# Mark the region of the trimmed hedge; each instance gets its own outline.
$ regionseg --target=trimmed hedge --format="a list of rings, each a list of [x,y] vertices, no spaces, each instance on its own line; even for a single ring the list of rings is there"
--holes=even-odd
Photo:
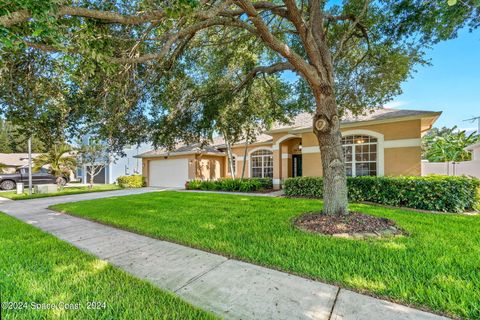
[[[186,183],[186,189],[191,190],[215,190],[219,191],[242,192],[252,192],[257,191],[268,190],[273,188],[272,179],[252,178],[244,179],[240,179],[224,178],[226,179],[212,180],[193,180]]]
[[[120,187],[123,188],[140,188],[145,186],[145,178],[141,175],[132,175],[128,176],[121,176],[117,178],[117,182]]]
[[[456,213],[480,209],[480,201],[479,194],[480,180],[463,176],[459,177],[432,175],[421,177],[349,177],[347,180],[349,200],[353,202],[372,202],[386,205],[434,211],[452,212]],[[285,195],[293,197],[323,198],[323,179],[319,177],[298,177],[286,179],[284,183]]]

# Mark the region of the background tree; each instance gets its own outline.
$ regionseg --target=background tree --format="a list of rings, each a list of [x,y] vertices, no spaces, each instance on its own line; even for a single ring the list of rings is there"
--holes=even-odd
[[[460,130],[455,126],[452,128],[447,128],[435,129],[423,137],[423,154],[424,158],[431,162],[471,161],[471,153],[465,150],[466,147],[480,141],[480,136],[474,132],[469,134],[467,134],[465,130]]]
[[[3,163],[0,163],[0,173],[4,173],[6,168],[8,167]]]
[[[75,171],[77,166],[77,162],[75,157],[72,154],[73,149],[69,146],[65,144],[60,144],[49,149],[49,151],[45,153],[39,155],[32,160],[34,164],[33,169],[34,171],[38,171],[42,168],[47,168],[56,178],[57,185],[62,188],[67,182],[65,177],[69,176],[71,172]]]
[[[66,77],[53,77],[68,87],[67,96],[82,97],[89,87],[96,91],[98,83],[104,92],[93,97],[106,97],[105,106],[111,106],[110,101],[121,102],[119,111],[113,124],[103,117],[99,124],[106,139],[118,139],[120,145],[126,140],[121,137],[136,137],[136,132],[119,130],[115,123],[127,123],[125,116],[146,114],[155,144],[172,147],[179,139],[187,142],[209,138],[216,129],[225,98],[244,94],[253,83],[279,83],[278,88],[287,83],[280,73],[291,70],[298,76],[289,96],[299,102],[297,109],[307,106],[314,113],[312,122],[321,150],[321,163],[324,175],[324,212],[328,214],[347,214],[347,190],[339,127],[340,119],[344,112],[363,113],[381,105],[400,92],[400,83],[408,77],[415,64],[423,63],[422,48],[456,35],[458,28],[468,24],[472,29],[478,26],[478,3],[474,0],[465,0],[450,8],[445,1],[401,0],[384,0],[372,2],[365,0],[347,0],[342,3],[318,0],[302,1],[251,1],[247,0],[205,1],[179,0],[166,3],[151,1],[79,1],[72,5],[60,4],[56,1],[37,2],[18,0],[0,8],[5,13],[0,19],[4,54],[2,58],[7,60],[5,74],[11,74],[12,53],[17,49],[30,65],[38,58],[47,60],[41,66],[51,66],[55,75],[68,71]],[[83,120],[94,119],[101,109],[87,97],[71,112]],[[230,63],[239,56],[233,54],[231,60],[221,50],[243,54],[241,64]],[[226,80],[212,87],[203,84],[211,77]],[[8,90],[5,104],[9,112],[14,91]],[[22,109],[31,110],[32,103],[18,103]],[[8,88],[16,85],[10,78],[4,82]],[[15,72],[28,73],[31,68],[17,68]],[[216,55],[205,55],[211,48],[216,48]]]
[[[65,128],[69,126],[75,128],[75,122],[70,118],[69,93],[70,88],[66,81],[64,65],[52,58],[49,54],[42,52],[38,54],[34,52],[15,49],[10,52],[0,51],[1,60],[0,65],[0,109],[7,120],[13,134],[17,139],[13,140],[19,145],[12,148],[17,150],[25,147],[27,138],[31,136],[34,142],[40,141],[42,146],[41,151],[45,151],[65,141]]]
[[[101,142],[97,139],[91,138],[88,143],[81,144],[77,151],[77,161],[78,165],[85,167],[86,172],[86,176],[88,180],[90,188],[93,188],[94,179],[111,161],[107,145]]]
[[[26,153],[28,150],[27,143],[28,137],[22,134],[11,124],[4,119],[0,119],[0,153]],[[40,153],[45,151],[44,145],[36,136],[32,136],[32,152]]]

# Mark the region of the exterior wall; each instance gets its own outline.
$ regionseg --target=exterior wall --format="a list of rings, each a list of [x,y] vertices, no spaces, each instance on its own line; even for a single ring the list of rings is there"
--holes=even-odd
[[[224,174],[225,158],[224,156],[207,156],[197,155],[195,161],[195,178],[203,180],[215,180],[225,176]]]
[[[240,178],[242,174],[244,157],[245,151],[245,145],[232,146],[232,152],[236,158],[236,170],[235,177]],[[272,148],[272,143],[264,143],[260,144],[252,144],[247,147],[247,156],[245,160],[246,161],[245,166],[245,178],[251,177],[251,172],[249,156],[252,152],[263,148],[270,149]],[[228,173],[228,169],[225,169],[224,177],[230,177],[230,174]],[[225,157],[225,168],[227,168],[227,157]]]
[[[132,146],[123,150],[125,155],[117,158],[113,156],[113,160],[105,169],[105,183],[115,183],[118,177],[128,175],[138,174],[142,174],[143,165],[142,163],[142,159],[134,157],[140,154],[148,151],[152,149],[152,145],[149,143],[144,143],[137,146]],[[77,177],[86,183],[87,179],[86,175],[85,166],[80,170],[81,176]],[[82,137],[82,144],[86,145],[90,143],[90,137],[92,136],[87,134]]]
[[[340,132],[370,131],[381,136],[379,139],[379,151],[378,155],[379,167],[379,175],[421,175],[421,120],[411,120],[408,121],[371,125],[352,126],[342,127]],[[317,139],[314,133],[302,133],[303,176],[322,176],[321,159]]]
[[[108,172],[108,183],[114,183],[120,176],[138,174],[142,174],[142,170],[143,168],[142,163],[142,159],[133,157],[148,151],[152,149],[152,146],[149,144],[142,144],[139,146],[133,146],[130,148],[124,150],[125,156],[116,159],[110,164]]]
[[[421,138],[421,120],[412,120],[406,121],[393,122],[382,124],[371,125],[349,126],[342,127],[341,130],[343,132],[352,130],[363,129],[374,131],[378,132],[384,135],[384,140],[393,140],[410,139],[414,139]]]
[[[480,178],[480,160],[457,162],[455,164],[452,162],[447,163],[445,162],[434,162],[422,161],[421,165],[422,169],[422,175],[438,174],[443,175],[453,175],[458,176],[465,175]]]
[[[474,148],[472,152],[472,160],[476,160],[480,161],[480,146],[475,148]]]
[[[378,175],[421,175],[421,120],[405,121],[381,124],[354,126],[350,125],[342,126],[341,131],[348,134],[370,134],[378,138]],[[251,177],[250,154],[257,150],[264,149],[273,150],[273,182],[275,188],[279,188],[282,180],[292,176],[292,154],[302,154],[302,176],[322,176],[321,156],[316,136],[311,132],[292,134],[285,132],[272,134],[272,143],[251,144],[247,148],[247,155],[244,159],[245,145],[232,146],[232,152],[236,159],[235,177],[241,177],[243,165],[245,160],[245,177]],[[228,160],[226,156],[216,156],[184,155],[182,156],[172,156],[167,158],[184,157],[189,157],[189,179],[217,179],[223,177],[230,177],[228,166]],[[164,157],[157,158],[143,158],[143,174],[148,180],[148,161],[164,159]]]
[[[274,189],[279,189],[283,180],[287,178],[292,176],[292,155],[301,153],[300,150],[300,146],[302,142],[301,136],[296,134],[280,133],[272,133],[273,144],[273,148],[272,146],[274,156],[273,161],[274,159],[273,185]]]
[[[146,180],[147,186],[149,186],[149,180],[148,182],[149,172],[148,173],[149,165],[149,161],[157,160],[176,159],[181,159],[188,158],[188,179],[190,180],[199,179],[204,180],[217,179],[224,177],[224,173],[225,167],[224,168],[225,156],[219,156],[197,155],[192,154],[190,155],[180,155],[174,156],[162,157],[142,158],[142,174]]]
[[[303,168],[302,168],[304,176],[323,176],[323,171],[321,163],[321,156],[319,150],[318,142],[317,138],[314,133],[303,133],[302,136],[302,156]]]
[[[385,175],[388,176],[416,176],[421,175],[421,147],[406,147],[404,148],[386,148],[384,152],[385,154]]]

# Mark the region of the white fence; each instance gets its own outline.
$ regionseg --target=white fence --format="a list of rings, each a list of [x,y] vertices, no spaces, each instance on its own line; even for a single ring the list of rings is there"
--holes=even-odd
[[[480,178],[480,160],[474,160],[476,161],[452,162],[433,162],[423,161],[421,166],[422,170],[422,175],[436,174],[456,176],[466,175],[475,177]]]

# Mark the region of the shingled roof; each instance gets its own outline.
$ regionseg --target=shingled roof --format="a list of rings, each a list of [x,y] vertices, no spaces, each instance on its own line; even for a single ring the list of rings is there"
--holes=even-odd
[[[176,155],[199,154],[223,155],[225,154],[214,146],[208,145],[202,146],[199,144],[195,144],[191,145],[182,145],[171,151],[161,148],[162,149],[151,150],[133,157],[137,158],[160,157],[165,156],[163,157]]]
[[[344,115],[341,120],[341,124],[346,124],[359,122],[374,121],[389,120],[420,116],[438,116],[442,112],[417,110],[395,109],[391,109],[384,108],[380,109],[375,109],[362,115],[354,115],[349,112]],[[292,119],[291,123],[287,124],[278,124],[273,126],[268,132],[282,131],[286,129],[305,128],[311,128],[312,124],[313,114],[306,112],[298,115]]]
[[[28,153],[0,153],[0,163],[2,163],[10,167],[20,167],[28,164]],[[38,153],[32,153],[32,158],[34,158],[41,154]]]
[[[392,109],[383,108],[371,111],[361,115],[353,115],[350,113],[345,114],[341,120],[341,124],[347,124],[359,122],[377,121],[398,119],[414,117],[430,117],[439,116],[442,112],[416,110]],[[190,154],[205,154],[222,155],[225,153],[219,150],[225,148],[225,142],[222,136],[218,136],[213,139],[211,144],[206,146],[202,146],[198,144],[190,145],[182,145],[170,153],[163,149],[154,150],[135,156],[140,158],[175,155]],[[313,113],[304,112],[299,114],[292,119],[290,123],[286,124],[277,123],[269,130],[265,133],[257,135],[255,143],[264,143],[272,141],[272,137],[267,133],[279,132],[287,130],[300,130],[312,128]],[[244,144],[244,140],[237,143]]]

